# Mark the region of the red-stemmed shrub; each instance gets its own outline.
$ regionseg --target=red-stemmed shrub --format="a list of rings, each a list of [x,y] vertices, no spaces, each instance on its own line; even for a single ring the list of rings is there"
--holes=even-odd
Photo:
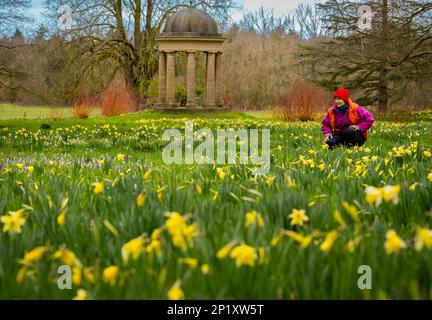
[[[116,81],[113,81],[103,93],[101,99],[101,110],[103,115],[108,116],[113,116],[137,111],[137,103],[133,93],[130,89]]]

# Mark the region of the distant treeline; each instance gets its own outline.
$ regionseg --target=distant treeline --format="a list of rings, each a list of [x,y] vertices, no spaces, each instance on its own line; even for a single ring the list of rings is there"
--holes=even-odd
[[[369,28],[360,28],[359,3],[355,1],[329,1],[314,6],[302,5],[284,16],[276,16],[274,11],[261,8],[255,12],[246,12],[239,23],[234,23],[229,17],[236,2],[228,0],[215,0],[209,7],[205,1],[198,6],[215,16],[220,28],[228,37],[225,47],[223,76],[225,102],[231,109],[256,109],[273,108],[286,101],[300,82],[315,85],[321,97],[339,86],[349,87],[360,104],[378,107],[383,112],[387,108],[421,109],[432,107],[432,6],[429,1],[371,1],[369,5],[374,14]],[[157,95],[158,50],[155,40],[170,14],[189,1],[171,1],[164,7],[149,6],[153,1],[120,1],[121,6],[95,2],[89,10],[83,7],[93,2],[69,1],[73,12],[82,12],[81,16],[73,16],[71,28],[65,31],[58,30],[56,23],[59,17],[57,0],[45,0],[47,25],[41,25],[28,36],[23,35],[25,17],[21,15],[10,16],[13,11],[30,5],[28,0],[3,2],[0,6],[0,18],[9,18],[7,25],[0,23],[0,80],[0,101],[13,103],[62,105],[69,104],[84,91],[98,98],[114,80],[121,81],[131,89],[142,109],[155,102]],[[180,52],[176,57],[177,100],[185,99],[186,56]],[[197,73],[197,98],[202,99],[205,95],[205,55],[199,55]],[[141,4],[140,10],[130,11],[130,4]],[[126,11],[131,13],[128,19],[123,18]],[[12,25],[16,26],[15,32],[10,30]]]

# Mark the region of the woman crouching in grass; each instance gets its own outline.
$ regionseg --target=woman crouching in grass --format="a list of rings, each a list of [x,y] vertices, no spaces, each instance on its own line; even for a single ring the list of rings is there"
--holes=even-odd
[[[325,137],[324,141],[332,150],[336,145],[353,146],[362,146],[368,138],[367,130],[371,127],[375,120],[370,112],[352,101],[349,97],[350,93],[348,89],[340,88],[334,93],[335,103],[329,110],[322,122],[322,131]]]

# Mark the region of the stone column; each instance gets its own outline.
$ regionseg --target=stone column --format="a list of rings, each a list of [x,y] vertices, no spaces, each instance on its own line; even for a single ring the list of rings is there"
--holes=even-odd
[[[187,74],[187,107],[190,108],[194,108],[196,104],[195,100],[196,90],[196,59],[195,52],[188,52]]]
[[[214,108],[215,106],[215,53],[211,52],[207,52],[207,82],[206,103],[206,107],[209,108]]]
[[[161,51],[159,53],[159,84],[158,97],[158,101],[160,105],[164,105],[166,102],[166,61],[165,52]]]
[[[166,90],[166,101],[169,107],[170,106],[174,106],[175,104],[175,67],[174,62],[175,52],[168,52],[167,55],[167,63]]]
[[[216,55],[216,104],[219,108],[224,106],[223,94],[222,73],[222,69],[223,57],[222,52],[218,52]]]

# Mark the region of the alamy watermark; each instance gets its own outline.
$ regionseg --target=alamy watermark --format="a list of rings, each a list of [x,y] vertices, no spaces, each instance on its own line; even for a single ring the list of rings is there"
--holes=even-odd
[[[257,166],[252,172],[253,175],[263,175],[268,173],[270,169],[270,129],[261,129],[261,145],[259,144],[260,136],[258,129],[216,129],[216,138],[211,129],[206,128],[200,129],[194,134],[193,121],[185,121],[184,139],[181,131],[177,129],[168,129],[164,131],[162,140],[171,142],[162,150],[162,158],[165,164],[221,164],[251,164]],[[195,148],[194,147],[194,142],[201,142]],[[237,153],[237,145],[240,148],[239,156]],[[215,145],[217,155],[215,156]]]
[[[70,6],[68,5],[61,5],[56,12],[60,14],[59,20],[58,18],[57,24],[59,29],[64,31],[66,30],[70,30],[72,27],[72,10]]]
[[[362,5],[358,8],[358,12],[357,12],[359,17],[357,25],[360,30],[370,30],[372,29],[372,25],[373,13],[372,8],[368,5]]]
[[[60,290],[68,290],[72,289],[72,271],[70,266],[66,265],[60,265],[57,270],[58,277],[57,280],[57,285]]]
[[[372,288],[372,270],[370,266],[368,265],[362,265],[358,267],[357,273],[362,275],[358,278],[357,285],[360,290],[364,290],[366,289],[371,290]]]

